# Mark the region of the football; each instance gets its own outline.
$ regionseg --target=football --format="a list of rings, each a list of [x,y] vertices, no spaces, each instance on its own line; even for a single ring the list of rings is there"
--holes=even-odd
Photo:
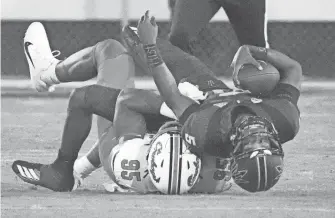
[[[238,73],[238,78],[240,82],[240,87],[245,90],[249,90],[253,95],[260,96],[265,96],[272,92],[278,83],[279,82],[280,76],[279,71],[272,65],[263,61],[258,61],[264,69],[262,70],[257,69],[257,67],[251,64],[246,64],[242,66]]]

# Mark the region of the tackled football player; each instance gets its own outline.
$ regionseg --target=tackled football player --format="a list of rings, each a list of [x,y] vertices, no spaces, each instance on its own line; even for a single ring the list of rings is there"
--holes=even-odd
[[[183,125],[182,130],[183,137],[192,151],[201,157],[203,164],[210,167],[203,167],[200,174],[200,179],[191,191],[210,192],[218,192],[221,182],[216,176],[225,174],[220,169],[220,160],[232,157],[232,168],[234,181],[245,190],[252,192],[267,190],[274,186],[279,179],[283,170],[283,155],[282,144],[293,139],[299,130],[299,111],[297,107],[302,73],[300,65],[295,61],[287,56],[275,50],[251,46],[241,46],[237,53],[232,64],[235,70],[234,75],[235,79],[242,64],[253,63],[258,59],[268,62],[276,67],[281,72],[281,79],[275,90],[266,97],[258,99],[246,92],[222,92],[218,94],[212,94],[200,105],[189,98],[181,95],[172,76],[160,57],[155,47],[155,32],[152,37],[149,30],[155,30],[155,24],[140,22],[139,32],[143,46],[146,50],[156,84],[160,91],[163,98],[172,109]],[[151,112],[158,114],[159,107],[163,101],[158,94],[150,91],[129,89],[120,93],[119,106],[124,114],[123,125],[140,123],[139,128],[146,125],[141,124],[141,119],[136,117],[143,113]],[[143,132],[135,129],[131,131],[142,136]],[[147,13],[143,18],[149,19]],[[134,40],[138,37],[133,34]]]
[[[239,48],[232,64],[235,71],[233,76],[237,77],[238,71],[244,64],[261,60],[270,63],[280,71],[280,80],[276,87],[267,97],[257,98],[247,93],[226,93],[210,96],[200,105],[180,93],[173,76],[161,57],[156,42],[158,28],[153,17],[149,17],[148,10],[140,21],[138,27],[138,33],[147,57],[147,63],[151,69],[150,73],[153,77],[162,98],[172,110],[182,125],[182,135],[192,151],[201,157],[206,154],[223,157],[232,158],[232,174],[235,183],[244,189],[251,192],[266,191],[277,183],[283,171],[283,161],[284,153],[281,145],[293,139],[298,134],[300,113],[297,104],[300,94],[302,69],[299,63],[282,53],[275,50],[246,45]]]
[[[45,175],[44,177],[44,181],[41,182],[43,176],[36,181],[32,181],[25,177],[21,178],[28,182],[35,184],[39,184],[58,191],[67,191],[72,189],[71,184],[73,184],[73,177],[71,173],[71,168],[73,167],[74,155],[75,157],[79,153],[72,150],[71,150],[67,153],[62,154],[61,150],[62,150],[63,145],[60,150],[59,155],[57,159],[54,164],[48,165],[32,164],[25,162],[17,162],[13,164],[13,168],[16,173],[20,176],[20,172],[19,171],[16,167],[16,165],[20,164],[24,166],[28,167],[28,169],[33,169],[38,171],[39,172],[43,171],[42,168],[44,169],[44,173],[40,173]],[[288,60],[288,63],[282,65],[277,63],[277,66],[275,65],[276,61],[272,60],[273,56],[279,56],[279,59],[284,57],[284,59],[287,58],[285,55],[278,53],[272,50],[269,50],[274,54],[270,55],[267,59],[264,60],[270,59],[268,61],[273,64],[279,69],[285,69],[287,70],[286,66],[290,66],[290,68],[293,66],[297,67],[298,65],[294,61],[290,59],[286,60],[286,63]],[[57,171],[64,175],[59,179],[64,181],[58,181],[54,185],[56,186],[50,187],[50,184],[46,184],[46,181],[49,182],[47,178],[48,176],[48,171],[50,176],[51,175]],[[249,56],[249,60],[246,55],[243,56],[243,52],[240,51],[242,51],[246,52],[246,47],[243,47],[244,49],[238,51],[242,54],[241,56],[245,58],[239,59],[238,58],[236,64],[242,64],[242,62],[246,63],[248,61],[252,60]],[[83,107],[87,113],[87,115],[90,115],[90,113],[97,113],[91,111],[95,109],[91,109],[97,105],[94,105],[89,107],[85,107],[85,105],[80,106],[76,108],[79,109]],[[191,137],[185,137],[186,141],[191,141],[198,142],[200,137],[193,138],[195,136],[189,135]],[[70,168],[70,170],[64,172],[64,168]],[[72,145],[68,143],[69,148],[70,147],[74,145],[72,143]],[[86,138],[84,133],[84,137],[82,137],[82,140]],[[77,136],[82,136],[82,134],[77,134]],[[77,142],[74,147],[78,146]],[[280,166],[276,168],[276,169],[280,169]],[[252,51],[257,54],[257,51]],[[218,139],[217,135],[215,139],[213,140]],[[80,143],[79,147],[80,149],[81,145]],[[208,135],[206,130],[205,133]],[[250,52],[249,50],[247,54]],[[64,142],[64,138],[63,136],[63,140]],[[67,182],[66,178],[68,178]],[[183,135],[187,136],[186,134]],[[168,103],[171,104],[171,102]],[[215,145],[218,146],[218,144]],[[293,65],[291,64],[294,63]],[[173,85],[172,88],[174,87]],[[162,96],[165,97],[167,96]],[[86,101],[81,101],[84,102]]]

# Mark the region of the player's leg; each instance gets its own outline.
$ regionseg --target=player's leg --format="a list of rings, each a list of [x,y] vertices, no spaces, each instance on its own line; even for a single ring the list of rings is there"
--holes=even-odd
[[[191,54],[190,44],[191,40],[198,35],[202,28],[206,26],[209,21],[221,7],[217,0],[179,0],[175,3],[172,19],[172,23],[170,35],[170,39],[171,43],[185,51]]]
[[[64,60],[58,63],[55,70],[55,74],[60,82],[85,81],[97,76],[100,84],[108,83],[108,87],[119,89],[123,88],[128,81],[129,77],[133,77],[134,73],[132,58],[128,55],[125,48],[117,41],[113,39],[109,39],[102,41],[91,47],[86,48],[73,54]]]
[[[35,22],[30,25],[26,32],[24,41],[25,49],[25,53],[28,62],[31,75],[31,78],[35,88],[39,91],[44,91],[48,90],[50,86],[63,82],[84,81],[96,77],[100,71],[107,71],[113,74],[113,76],[120,75],[120,77],[115,77],[111,85],[115,88],[120,88],[124,82],[123,82],[131,70],[127,64],[132,58],[127,54],[125,49],[118,41],[111,39],[100,42],[93,46],[81,50],[73,54],[69,57],[62,61],[56,59],[51,51],[48,39],[44,28],[41,23]]]
[[[193,84],[198,85],[201,91],[212,88],[213,89],[230,89],[222,81],[217,79],[214,73],[202,62],[197,58],[183,51],[179,48],[171,44],[168,40],[158,39],[157,44],[163,59],[166,64],[175,78],[177,83],[184,79],[186,79]],[[127,49],[131,54],[135,61],[138,66],[143,66],[145,69],[146,60],[142,53],[141,43],[136,32],[132,27],[126,26],[122,32],[122,37],[124,42]]]
[[[162,39],[158,39],[157,43],[159,50],[164,61],[178,83],[185,80],[193,84],[198,86],[201,91],[206,91],[209,89],[225,89],[230,90],[227,85],[217,78],[215,74],[209,67],[196,57],[185,52],[173,45],[169,41]]]
[[[122,89],[125,85],[129,83],[129,78],[134,77],[134,70],[133,61],[123,46],[117,41],[113,39],[109,39],[98,43],[92,47],[87,48],[72,55],[57,65],[55,73],[60,82],[83,81],[93,78],[97,76],[98,80],[98,84],[117,89]]]
[[[170,12],[171,16],[170,16],[172,19],[174,12],[174,8],[177,0],[168,0],[168,5]]]
[[[74,184],[73,169],[73,165],[78,155],[80,148],[90,132],[92,120],[92,115],[95,114],[102,116],[113,121],[114,115],[115,103],[120,90],[118,90],[96,85],[93,85],[76,89],[72,94],[69,101],[68,112],[63,132],[61,145],[56,159],[52,164],[46,165],[30,163],[25,161],[15,161],[12,167],[15,173],[26,182],[38,185],[57,191],[71,191]],[[28,174],[23,172],[22,169],[26,169],[30,172],[34,171],[36,175]]]
[[[233,27],[239,41],[241,45],[247,44],[252,45],[263,47],[268,47],[267,36],[267,30],[266,7],[266,0],[255,0],[251,1],[247,0],[240,0],[234,1],[220,0],[225,11]]]
[[[97,68],[97,84],[99,85],[121,90],[125,88],[134,88],[135,67],[133,59],[127,52],[123,45],[117,41],[113,40],[106,40],[97,44],[95,51],[95,56]],[[97,117],[98,135],[100,137],[110,125],[112,125],[111,121],[99,116]]]
[[[118,42],[114,40],[105,40],[105,41],[98,43],[95,50],[95,57],[97,68],[97,84],[103,86],[122,89],[123,88],[130,88],[134,87],[135,66],[132,57],[127,54],[125,48]],[[99,140],[109,127],[113,124],[110,120],[100,116],[97,117],[98,141],[94,144],[87,154],[83,156],[76,160],[74,167],[75,177],[85,179],[89,174],[101,166],[99,155]],[[113,57],[118,56],[117,59]],[[115,53],[118,52],[119,54]]]

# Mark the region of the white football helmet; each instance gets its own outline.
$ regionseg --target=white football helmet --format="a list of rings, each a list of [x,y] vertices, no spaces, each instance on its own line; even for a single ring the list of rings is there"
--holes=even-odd
[[[177,125],[173,125],[173,127],[167,127],[159,131],[152,141],[148,156],[148,166],[150,178],[157,189],[164,194],[182,194],[186,193],[195,185],[198,180],[201,168],[201,159],[199,158],[188,150],[181,136],[180,131]]]

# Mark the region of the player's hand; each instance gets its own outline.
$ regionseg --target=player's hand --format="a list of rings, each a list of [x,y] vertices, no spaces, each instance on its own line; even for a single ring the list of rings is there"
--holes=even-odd
[[[138,23],[138,27],[137,25],[138,30],[138,34],[141,41],[144,45],[149,44],[156,44],[156,41],[158,33],[158,27],[155,20],[155,18],[153,15],[150,19],[149,12],[150,11],[146,11],[145,15],[142,16]]]
[[[233,60],[231,64],[231,66],[233,69],[233,81],[236,87],[240,87],[240,83],[238,79],[238,73],[242,66],[246,64],[251,64],[258,68],[259,70],[263,70],[262,66],[261,65],[252,55],[248,46],[245,45],[240,47],[235,55]]]

